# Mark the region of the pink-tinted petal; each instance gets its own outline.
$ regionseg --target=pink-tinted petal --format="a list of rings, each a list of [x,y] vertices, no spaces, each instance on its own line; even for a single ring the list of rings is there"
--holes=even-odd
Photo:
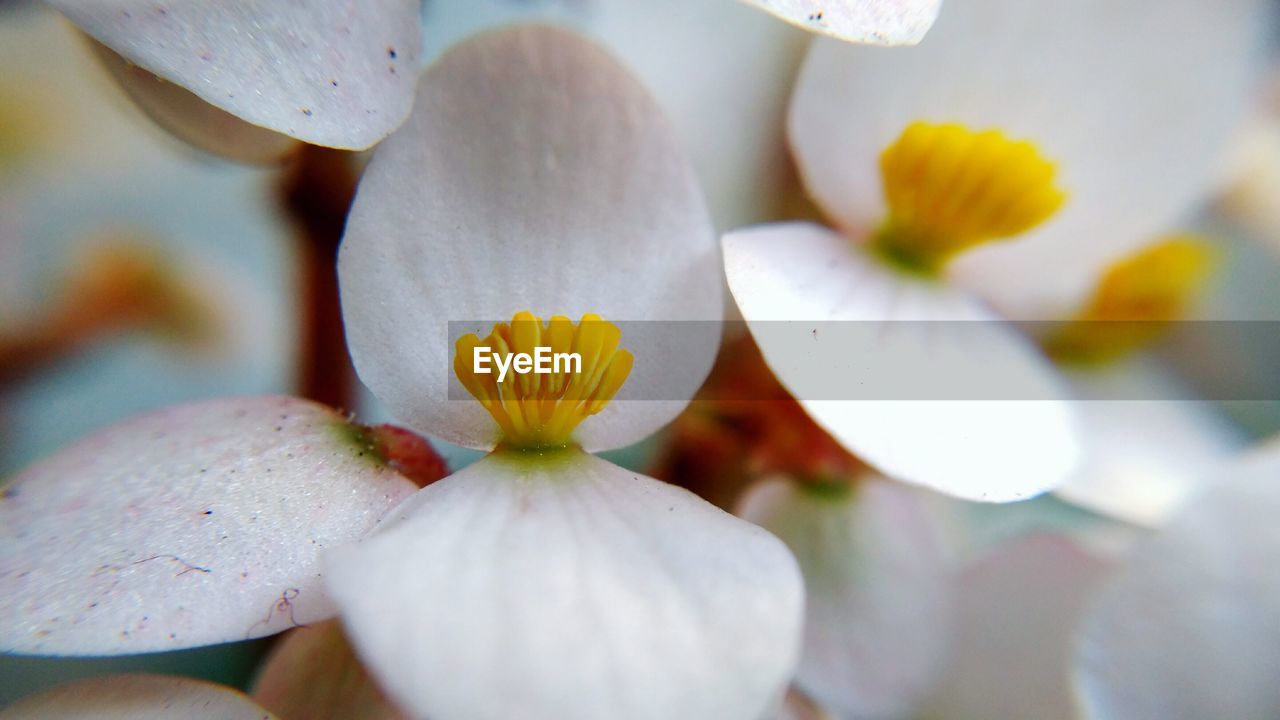
[[[744,498],[738,514],[774,532],[796,555],[806,582],[805,643],[794,683],[840,717],[909,717],[923,699],[941,669],[950,630],[950,584],[937,533],[922,502],[922,491],[870,476],[845,493],[834,495],[810,491],[784,480],[769,481],[752,488]]]
[[[1064,536],[1032,535],[1010,540],[979,558],[958,576],[955,592],[957,606],[956,631],[946,670],[933,697],[926,716],[1002,720],[1036,717],[1046,720],[1073,720],[1079,714],[1071,683],[1071,646],[1084,606],[1111,566]]]
[[[410,111],[417,76],[421,42],[419,3],[415,0],[229,0],[211,3],[199,0],[53,0],[52,4],[89,35],[147,71],[182,86],[209,103],[252,123],[313,144],[361,150],[375,144],[399,125]]]
[[[333,410],[305,401],[280,396],[211,401],[158,411],[104,430],[21,472],[0,491],[0,648],[8,652],[77,655],[123,654],[181,648],[258,637],[331,616],[335,610],[322,586],[317,557],[322,549],[356,540],[392,506],[414,490],[414,485],[385,465],[361,430]]]

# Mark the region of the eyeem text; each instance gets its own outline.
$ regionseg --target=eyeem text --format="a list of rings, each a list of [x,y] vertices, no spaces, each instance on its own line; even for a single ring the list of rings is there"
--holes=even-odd
[[[474,348],[474,372],[478,374],[491,374],[495,366],[498,373],[498,382],[503,382],[510,369],[519,374],[581,373],[582,361],[580,353],[553,353],[550,347],[536,346],[533,353],[511,353],[504,355],[497,355],[488,347],[481,345]]]

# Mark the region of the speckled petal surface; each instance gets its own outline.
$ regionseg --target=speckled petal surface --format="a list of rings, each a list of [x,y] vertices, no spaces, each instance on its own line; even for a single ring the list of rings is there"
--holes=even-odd
[[[52,4],[88,34],[142,68],[190,90],[200,98],[251,123],[314,144],[351,149],[365,149],[385,137],[406,118],[412,105],[421,45],[419,2],[415,0],[228,0],[212,3],[195,0],[52,0]]]
[[[767,364],[812,417],[846,447],[890,477],[923,485],[956,497],[995,503],[1025,499],[1062,483],[1078,458],[1078,439],[1065,389],[1051,366],[1029,341],[968,293],[941,282],[924,281],[889,269],[846,238],[818,225],[782,222],[733,232],[724,237],[725,265],[730,289]]]
[[[453,376],[451,334],[484,333],[523,310],[539,316],[596,314],[622,326],[622,346],[635,354],[635,366],[617,398],[578,429],[576,439],[589,451],[620,447],[643,439],[674,417],[705,379],[719,342],[719,327],[667,321],[720,321],[723,310],[718,251],[707,208],[674,131],[645,89],[602,49],[575,34],[550,27],[530,26],[486,32],[457,46],[424,74],[417,107],[409,122],[377,150],[362,180],[338,258],[344,315],[354,361],[362,380],[402,423],[452,443],[487,449],[500,441],[499,427]],[[637,331],[651,341],[636,345]]]
[[[937,17],[942,0],[745,0],[750,4],[771,13],[788,22],[811,31],[851,42],[879,45],[912,45],[920,42]]]
[[[7,652],[64,655],[111,655],[167,650],[258,637],[331,616],[335,610],[322,587],[317,558],[322,549],[356,540],[415,486],[379,462],[342,415],[313,403],[282,396],[211,401],[158,411],[108,428],[21,472],[0,490],[0,648]]]
[[[718,509],[685,490],[641,476],[584,453],[567,451],[551,456],[492,455],[426,488],[397,508],[379,530],[357,545],[332,551],[326,576],[356,649],[392,697],[415,716],[443,720],[637,720],[659,718],[749,720],[776,706],[791,675],[798,651],[803,593],[799,570],[783,544],[763,530]]]
[[[275,718],[236,689],[190,678],[138,674],[97,677],[68,684],[40,694],[23,699],[0,712],[0,720],[40,720],[50,718],[69,720],[185,720],[189,718],[217,718],[221,720],[271,720]]]
[[[1087,717],[1100,719],[1157,717],[1172,720],[1208,718],[1259,718],[1280,716],[1280,691],[1275,682],[1280,663],[1280,577],[1275,571],[1280,554],[1280,444],[1275,441],[1232,467],[1158,532],[1137,546],[1118,574],[1099,591],[1083,621],[1076,653],[1076,677]]]
[[[923,491],[876,477],[867,477],[845,494],[832,496],[810,491],[786,480],[767,480],[748,490],[737,513],[775,533],[794,552],[804,574],[806,587],[805,641],[794,683],[839,717],[911,717],[941,670],[951,628],[951,599],[949,571],[943,556],[939,533],[922,502]]]

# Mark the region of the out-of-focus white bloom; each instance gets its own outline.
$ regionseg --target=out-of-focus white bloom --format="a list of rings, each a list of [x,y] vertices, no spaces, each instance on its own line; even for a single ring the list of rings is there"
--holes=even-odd
[[[274,720],[275,716],[265,711],[242,693],[232,688],[187,678],[139,674],[128,674],[93,678],[74,682],[22,700],[0,711],[0,720],[41,720],[47,718],[60,718],[64,720],[176,720],[180,718],[218,718],[222,720]]]
[[[806,601],[804,644],[794,683],[837,718],[911,717],[939,677],[951,631],[951,583],[937,528],[923,502],[924,491],[868,475],[849,485],[801,485],[779,479],[761,482],[746,492],[737,514],[767,528],[785,542],[797,558],[805,579]]]
[[[1187,399],[1192,394],[1189,388],[1153,361],[1136,358],[1113,366],[1067,371],[1066,376],[1076,396],[1083,400],[1076,405],[1085,453],[1083,462],[1055,492],[1061,499],[1115,518],[1148,527],[1159,526],[1199,490],[1202,483],[1213,478],[1216,469],[1244,447],[1245,439],[1208,401]]]
[[[791,110],[789,134],[808,191],[838,226],[855,233],[869,232],[884,216],[886,207],[876,158],[909,123],[921,120],[962,123],[974,129],[994,128],[1030,141],[1057,164],[1067,199],[1060,212],[1016,242],[987,245],[956,261],[954,276],[1016,318],[1058,318],[1081,298],[1104,267],[1167,230],[1223,181],[1225,152],[1253,104],[1262,70],[1270,6],[1261,0],[1230,0],[1224,3],[1177,0],[1154,7],[1143,0],[1085,0],[1081,2],[1023,2],[1019,0],[972,0],[945,5],[926,42],[908,52],[888,52],[826,40],[815,42],[801,72]]]
[[[1082,611],[1112,563],[1064,534],[1032,534],[1010,539],[981,554],[957,575],[954,588],[955,622],[946,668],[922,716],[964,720],[1018,720],[1032,717],[1047,720],[1073,720],[1079,716],[1072,680],[1071,651]]]
[[[919,42],[932,25],[937,16],[942,0],[744,0],[750,4],[769,12],[790,23],[814,32],[853,42],[877,45],[913,45]]]
[[[1216,717],[1250,718],[1275,717],[1280,711],[1280,698],[1275,681],[1280,659],[1280,577],[1273,571],[1280,559],[1280,445],[1274,441],[1225,470],[1162,529],[1136,546],[1124,565],[1090,603],[1076,651],[1077,680],[1087,717],[1099,719],[1153,717],[1174,719]]]
[[[419,2],[415,0],[238,0],[210,4],[196,0],[178,0],[159,4],[143,0],[49,0],[51,4],[73,21],[79,28],[131,64],[189,91],[204,101],[251,124],[313,144],[349,149],[369,148],[401,124],[410,111],[418,73],[421,42]],[[152,108],[152,115],[169,124],[197,123],[215,116],[163,88],[129,82],[130,95]],[[181,108],[163,104],[179,98],[195,115],[186,115]],[[240,132],[230,124],[226,132],[236,136]]]

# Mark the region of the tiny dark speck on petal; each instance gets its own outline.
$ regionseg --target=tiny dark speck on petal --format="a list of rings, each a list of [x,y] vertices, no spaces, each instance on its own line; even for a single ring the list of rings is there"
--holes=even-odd
[[[213,514],[213,511],[210,509],[208,509],[203,512],[203,516],[204,515],[208,516]]]
[[[338,87],[339,83],[336,79],[330,81],[331,86],[336,87]]]
[[[389,58],[393,60],[397,59],[398,55],[396,50],[392,47],[388,47],[387,51]]]
[[[309,108],[301,108],[300,110],[302,114],[309,117],[313,114],[311,109]]]

